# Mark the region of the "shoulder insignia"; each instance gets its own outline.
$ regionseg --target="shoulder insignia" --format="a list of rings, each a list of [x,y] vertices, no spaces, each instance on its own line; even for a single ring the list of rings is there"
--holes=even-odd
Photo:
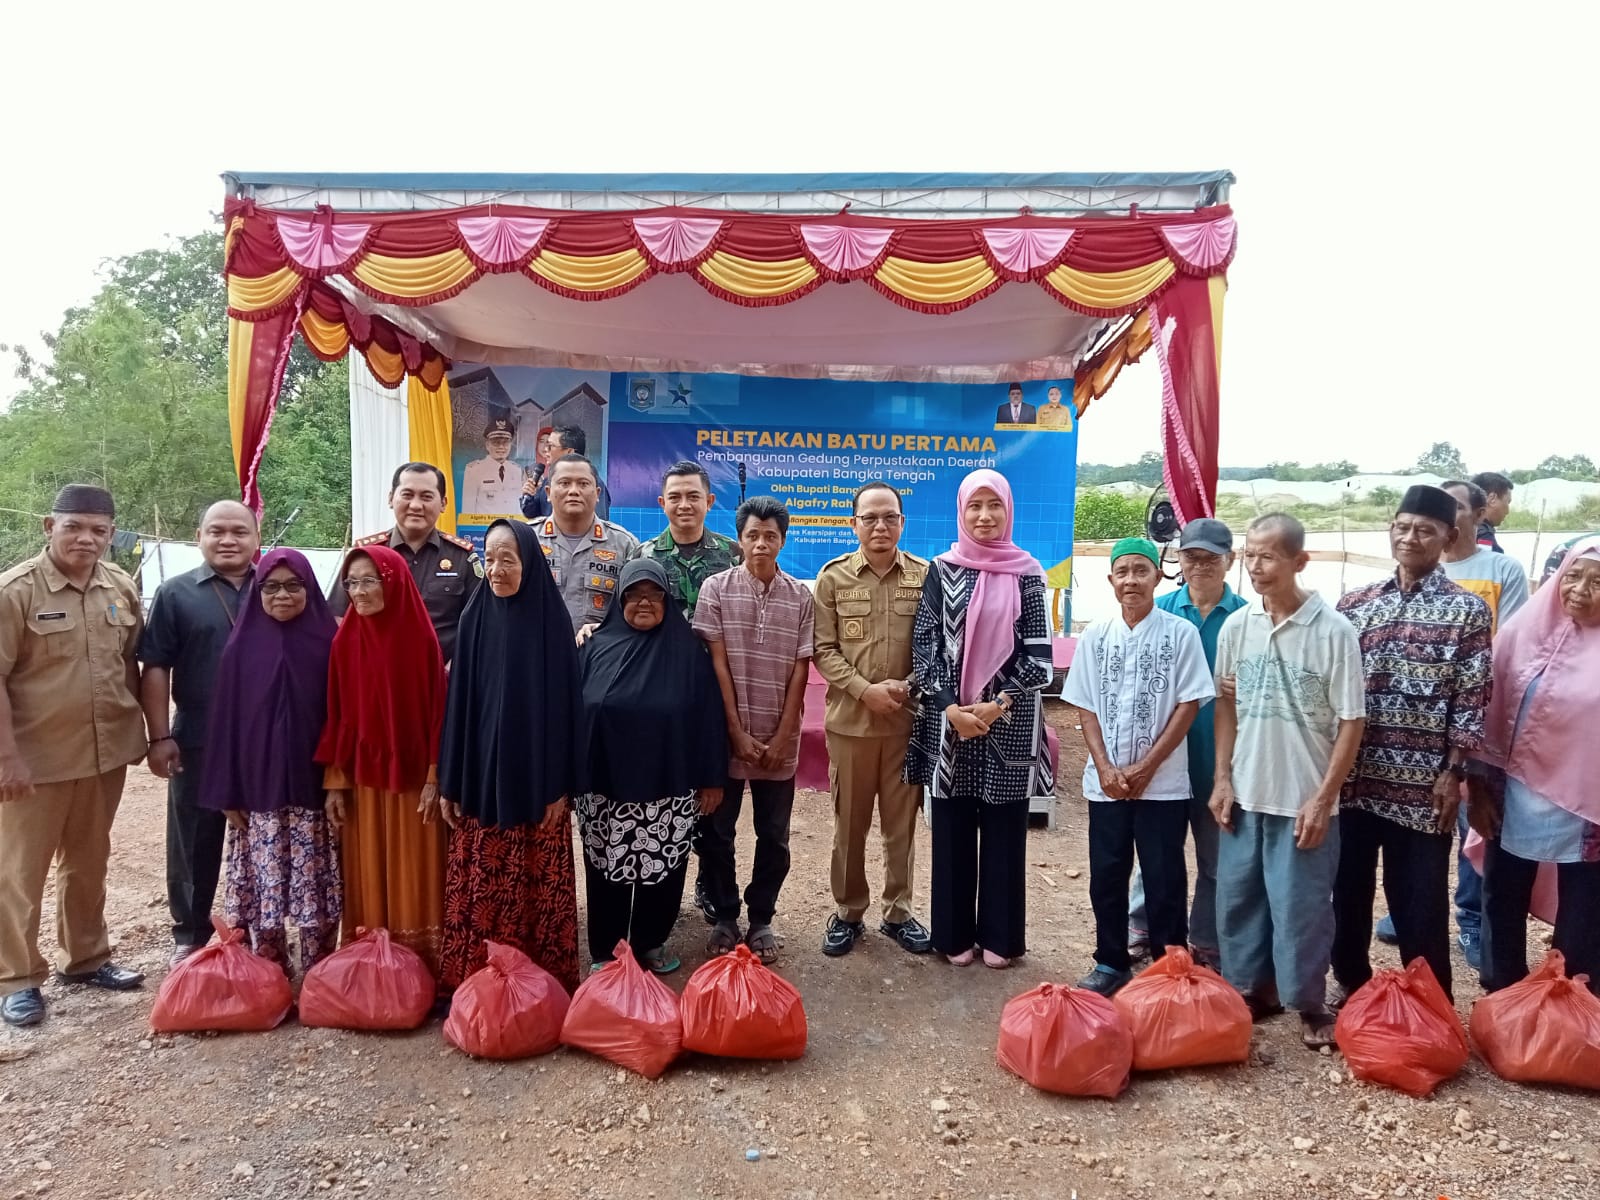
[[[31,575],[37,563],[37,558],[23,561],[0,574],[0,587],[3,587],[17,580]]]
[[[597,520],[594,526],[591,536],[596,539],[603,539],[606,535],[606,523],[602,520]]]
[[[372,545],[387,541],[392,531],[386,530],[381,532],[370,534],[356,540],[353,544],[355,546],[361,546]]]
[[[544,536],[554,536],[555,531],[552,518],[547,518],[544,522],[540,533]]]
[[[825,562],[819,570],[819,575],[821,570],[826,570],[836,565],[845,563],[851,556],[855,552],[849,552],[835,557]]]
[[[441,538],[445,541],[461,549],[471,552],[475,549],[470,540],[465,539],[453,534],[440,531]]]
[[[902,551],[902,555],[906,562],[907,566],[915,566],[926,569],[929,564],[929,560],[920,556],[908,552]]]

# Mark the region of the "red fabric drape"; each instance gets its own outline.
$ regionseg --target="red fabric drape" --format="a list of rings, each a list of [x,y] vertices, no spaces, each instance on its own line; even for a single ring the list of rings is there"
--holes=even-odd
[[[1163,445],[1167,487],[1178,518],[1182,523],[1213,514],[1218,474],[1219,380],[1208,280],[1180,274],[1155,303],[1157,340],[1160,344],[1167,321],[1175,323],[1165,353],[1161,358],[1163,371]]]
[[[254,324],[248,364],[238,462],[242,501],[259,515],[264,507],[258,484],[260,460],[265,447],[301,309],[297,302]]]

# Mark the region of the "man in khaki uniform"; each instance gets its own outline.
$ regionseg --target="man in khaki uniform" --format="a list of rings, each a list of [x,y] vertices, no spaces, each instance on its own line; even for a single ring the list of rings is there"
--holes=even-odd
[[[914,954],[930,952],[931,934],[911,913],[915,820],[921,804],[921,788],[901,780],[912,723],[908,702],[913,622],[929,563],[897,548],[904,521],[900,493],[885,483],[869,483],[856,492],[853,521],[861,549],[827,562],[816,578],[814,662],[828,683],[825,724],[835,821],[831,882],[837,909],[824,932],[823,953],[832,956],[846,955],[864,933],[863,918],[871,899],[863,858],[876,799],[886,864],[880,931]]]
[[[33,1025],[45,1017],[41,991],[49,968],[37,949],[43,894],[54,858],[58,907],[58,980],[123,991],[141,985],[143,973],[112,965],[104,911],[111,828],[121,796],[127,766],[145,756],[147,745],[138,695],[137,646],[142,625],[137,588],[124,570],[102,560],[114,531],[114,504],[106,490],[75,484],[61,490],[44,525],[48,545],[43,553],[0,575],[0,1018],[12,1025]]]

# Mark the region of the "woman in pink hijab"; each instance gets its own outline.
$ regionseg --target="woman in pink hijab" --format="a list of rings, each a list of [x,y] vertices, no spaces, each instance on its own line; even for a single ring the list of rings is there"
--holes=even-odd
[[[1038,562],[1012,542],[1014,507],[1010,486],[1002,474],[986,469],[971,472],[958,488],[958,541],[935,559],[926,579],[914,624],[912,683],[920,699],[907,756],[906,779],[926,787],[932,825],[933,856],[930,910],[934,948],[956,965],[969,965],[981,949],[986,965],[1000,969],[1025,952],[1026,834],[1030,796],[1053,789],[1040,697],[1052,676],[1052,652],[1043,572]]]
[[[1588,974],[1590,989],[1600,991],[1600,738],[1595,737],[1595,700],[1600,694],[1600,536],[1574,543],[1556,574],[1502,628],[1493,645],[1493,696],[1486,714],[1484,746],[1469,776],[1469,821],[1486,840],[1483,875],[1482,985],[1490,992],[1510,985],[1526,976],[1526,920],[1539,864],[1556,863],[1558,899],[1553,945],[1564,954],[1569,975]]]

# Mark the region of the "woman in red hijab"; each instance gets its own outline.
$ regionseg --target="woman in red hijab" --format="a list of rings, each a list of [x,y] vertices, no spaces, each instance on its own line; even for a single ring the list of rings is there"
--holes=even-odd
[[[343,930],[348,941],[358,928],[386,928],[393,939],[419,953],[437,978],[442,930],[447,831],[439,817],[436,760],[445,699],[445,669],[437,638],[413,578],[400,554],[382,545],[355,549],[346,559],[341,582],[350,598],[350,610],[333,641],[328,684],[328,717],[315,758],[325,766],[326,810],[330,822],[341,831],[344,892]]]

